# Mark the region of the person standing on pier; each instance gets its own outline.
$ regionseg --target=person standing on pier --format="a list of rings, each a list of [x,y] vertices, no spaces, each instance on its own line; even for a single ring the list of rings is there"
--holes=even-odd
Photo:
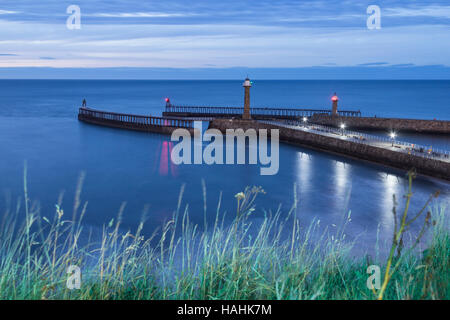
[[[86,99],[83,99],[82,104],[82,106],[83,108],[87,106],[87,104]]]

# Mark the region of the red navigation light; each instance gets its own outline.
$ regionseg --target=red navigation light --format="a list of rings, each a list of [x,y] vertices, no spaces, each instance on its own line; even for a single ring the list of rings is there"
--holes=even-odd
[[[331,100],[334,102],[338,101],[338,97],[335,95],[334,95]]]
[[[169,98],[165,98],[165,101],[168,102],[171,100]]]

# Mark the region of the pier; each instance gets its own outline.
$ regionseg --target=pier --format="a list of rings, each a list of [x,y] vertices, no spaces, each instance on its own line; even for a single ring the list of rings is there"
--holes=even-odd
[[[407,171],[415,169],[417,173],[450,181],[450,152],[445,150],[439,150],[424,146],[395,140],[395,130],[449,134],[450,121],[401,119],[378,118],[362,117],[361,111],[341,110],[337,109],[339,99],[336,94],[332,98],[332,109],[282,108],[250,108],[250,93],[251,81],[247,78],[244,83],[245,92],[244,99],[244,107],[186,106],[171,105],[170,98],[166,98],[166,105],[161,117],[127,114],[101,111],[85,107],[79,109],[78,119],[84,122],[99,125],[132,130],[170,134],[176,129],[181,128],[187,129],[193,134],[195,120],[210,121],[209,128],[215,128],[226,134],[226,129],[270,129],[278,129],[281,141],[335,154],[341,155],[392,167]],[[354,129],[391,130],[391,139],[355,131]]]
[[[124,129],[157,133],[170,134],[176,129],[183,128],[193,131],[193,120],[185,119],[173,119],[165,117],[159,117],[128,114],[102,111],[84,107],[79,109],[78,118],[81,121],[93,124]]]

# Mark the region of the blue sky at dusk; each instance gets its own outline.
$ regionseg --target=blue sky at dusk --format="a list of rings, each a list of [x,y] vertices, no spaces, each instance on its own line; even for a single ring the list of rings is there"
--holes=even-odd
[[[0,77],[81,77],[88,74],[101,77],[141,78],[176,78],[176,74],[188,78],[206,77],[239,78],[241,73],[250,72],[261,78],[365,77],[372,75],[377,78],[450,78],[450,1],[319,1],[236,0],[220,1],[213,0],[175,1],[110,0],[106,1],[81,0],[77,1],[49,0],[0,0]],[[74,4],[81,7],[81,30],[66,29],[67,7]],[[381,9],[381,30],[369,30],[366,25],[368,15],[366,11],[369,5],[378,5]]]

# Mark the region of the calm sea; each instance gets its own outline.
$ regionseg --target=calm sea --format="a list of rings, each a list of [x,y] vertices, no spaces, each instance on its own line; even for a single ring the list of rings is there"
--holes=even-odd
[[[182,206],[188,205],[192,220],[203,226],[203,201],[202,178],[206,184],[207,218],[213,222],[219,197],[223,192],[221,212],[227,212],[228,219],[232,218],[235,208],[234,195],[248,186],[262,186],[267,193],[257,198],[255,220],[279,207],[286,212],[294,201],[294,184],[299,204],[297,214],[306,227],[312,219],[320,219],[322,224],[331,228],[340,224],[344,215],[351,210],[353,218],[347,228],[348,239],[357,239],[358,246],[364,249],[372,247],[376,239],[377,227],[380,226],[380,237],[390,240],[392,229],[392,197],[395,193],[401,204],[406,185],[403,172],[388,168],[288,145],[280,145],[280,170],[276,176],[259,176],[259,166],[251,165],[190,165],[175,166],[169,162],[170,137],[94,126],[78,122],[77,111],[84,97],[90,107],[112,111],[159,115],[164,110],[164,97],[170,97],[173,104],[185,104],[223,106],[241,106],[243,101],[242,81],[18,81],[0,80],[0,214],[9,206],[13,206],[22,194],[24,160],[28,162],[28,185],[31,199],[40,205],[44,216],[52,216],[58,196],[64,190],[64,209],[70,214],[77,182],[80,172],[86,173],[81,200],[89,202],[85,225],[98,228],[116,216],[122,201],[127,203],[123,217],[123,230],[136,228],[145,206],[149,207],[146,232],[150,233],[171,216],[176,207],[181,186],[186,185]],[[339,95],[341,108],[361,110],[364,115],[450,120],[450,81],[254,81],[251,96],[252,106],[330,108],[330,98],[335,91]],[[450,204],[450,184],[422,176],[415,181],[412,211],[417,211],[431,193],[438,189],[442,191],[440,202]],[[450,150],[449,136],[414,135],[399,132],[399,139],[438,147]]]

